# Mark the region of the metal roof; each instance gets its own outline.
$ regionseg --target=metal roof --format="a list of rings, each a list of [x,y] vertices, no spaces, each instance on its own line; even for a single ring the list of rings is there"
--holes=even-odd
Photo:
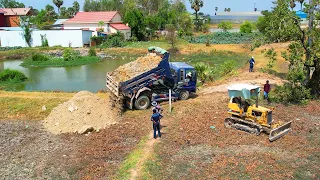
[[[59,25],[64,24],[62,23],[66,21],[70,19],[59,19],[57,20],[56,21],[53,25]]]
[[[72,18],[64,22],[64,24],[73,23],[99,23],[100,21],[107,22],[111,22],[115,15],[118,14],[118,11],[102,11],[100,12],[79,12]]]
[[[170,62],[170,66],[174,69],[194,69],[194,67],[184,62]]]
[[[4,15],[6,16],[13,15],[24,16],[28,14],[28,12],[32,9],[30,8],[2,8],[1,10],[5,12]]]

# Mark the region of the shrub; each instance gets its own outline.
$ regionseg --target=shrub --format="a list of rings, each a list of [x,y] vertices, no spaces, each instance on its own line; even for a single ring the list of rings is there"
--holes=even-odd
[[[117,32],[116,34],[110,35],[108,37],[106,41],[99,46],[102,48],[118,47],[123,47],[124,45],[124,37],[123,33]]]
[[[208,23],[204,24],[201,26],[201,31],[204,33],[208,33],[210,29],[210,24],[206,24]]]
[[[44,47],[48,47],[49,46],[48,41],[46,37],[46,35],[40,35],[41,37],[41,41],[42,45],[40,46]]]
[[[17,70],[5,69],[7,70],[5,70],[1,72],[0,73],[0,80],[1,82],[12,81],[17,81],[22,82],[28,79],[27,78],[22,72],[21,72]]]
[[[194,66],[197,73],[198,78],[203,82],[210,80],[213,80],[213,74],[214,76],[213,70],[210,66],[210,65],[203,62],[199,62],[194,65],[196,66]]]
[[[80,55],[79,51],[76,51],[71,48],[66,48],[68,49],[65,49],[63,53],[63,57],[65,61],[71,61],[79,58],[80,56]]]
[[[245,21],[240,27],[240,32],[243,33],[252,33],[253,29],[254,29],[254,25],[250,22],[249,21]]]
[[[303,86],[299,86],[299,85],[294,86],[288,83],[287,83],[282,86],[275,87],[274,94],[270,100],[273,101],[282,103],[286,103],[285,104],[289,102],[298,104],[302,104],[306,102],[307,100],[311,98],[310,91],[311,90]]]
[[[232,29],[232,23],[231,22],[223,21],[220,23],[219,22],[218,28],[224,30],[222,31],[226,32],[231,29]]]
[[[229,60],[227,61],[225,61],[222,65],[221,63],[221,67],[218,69],[220,69],[220,73],[221,75],[225,75],[229,73],[230,73],[235,69],[236,65],[235,61]]]
[[[89,56],[96,56],[96,52],[94,47],[90,47],[89,52],[88,51]]]
[[[31,58],[32,61],[48,61],[50,58],[46,55],[38,53],[36,53],[32,55]]]

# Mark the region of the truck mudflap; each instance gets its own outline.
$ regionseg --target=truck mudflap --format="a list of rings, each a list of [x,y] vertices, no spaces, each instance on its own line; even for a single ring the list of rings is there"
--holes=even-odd
[[[269,141],[271,142],[274,141],[287,134],[292,130],[291,127],[291,125],[292,121],[291,121],[289,122],[288,122],[276,128],[271,130],[269,137]]]

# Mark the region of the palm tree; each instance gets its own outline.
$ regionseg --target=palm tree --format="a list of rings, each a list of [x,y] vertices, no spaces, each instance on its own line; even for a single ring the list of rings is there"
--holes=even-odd
[[[191,7],[194,11],[195,9],[196,17],[196,22],[198,26],[198,13],[201,7],[202,9],[203,5],[203,0],[189,0],[191,5]],[[197,28],[199,27],[197,26],[196,26]]]
[[[227,11],[230,12],[231,12],[231,8],[227,8]]]
[[[60,8],[63,4],[63,0],[53,0],[53,4],[55,4],[55,5],[58,9],[59,14],[60,12]]]
[[[99,31],[102,32],[104,31],[103,26],[105,25],[104,21],[99,21],[98,24],[99,28],[100,27]]]
[[[301,9],[302,11],[302,6],[304,2],[304,0],[298,0],[298,3],[299,1],[301,5]]]
[[[227,12],[227,8],[225,8],[224,11]]]
[[[215,11],[217,12],[218,11],[218,7],[215,7]]]
[[[290,6],[292,10],[293,12],[293,10],[296,6],[295,2],[293,1],[295,0],[291,0],[290,2]]]

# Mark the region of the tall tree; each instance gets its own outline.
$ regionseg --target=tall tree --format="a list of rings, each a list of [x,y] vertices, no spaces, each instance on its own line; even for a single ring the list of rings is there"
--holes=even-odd
[[[196,15],[196,29],[199,30],[199,25],[200,25],[198,17],[198,13],[203,6],[203,0],[189,0],[191,5],[191,8],[195,11]]]
[[[301,5],[301,9],[302,11],[302,6],[304,2],[304,0],[298,0],[298,3],[299,1]]]
[[[45,9],[46,15],[49,20],[50,21],[54,21],[57,17],[57,15],[55,11],[53,6],[49,5],[46,5]]]
[[[0,0],[0,8],[25,8],[25,5],[22,3],[20,3],[14,0]]]
[[[67,8],[65,7],[61,7],[60,10],[60,14],[59,18],[69,18],[67,11]]]
[[[63,0],[53,0],[53,4],[58,8],[58,12],[60,13],[60,8],[63,4]]]
[[[290,7],[292,10],[293,12],[293,10],[296,6],[295,2],[296,1],[292,0],[290,2]]]
[[[305,8],[308,13],[309,25],[308,29],[302,29],[301,26],[299,17],[294,12],[289,10],[291,0],[278,0],[274,2],[275,6],[269,15],[269,21],[267,21],[267,27],[265,30],[265,38],[272,42],[281,40],[291,42],[288,49],[289,53],[285,52],[281,55],[289,62],[289,70],[287,76],[288,84],[283,87],[287,89],[282,93],[291,101],[298,102],[303,100],[308,97],[308,88],[314,96],[319,97],[320,95],[320,33],[318,29],[320,17],[320,11],[317,7],[318,0],[310,0],[309,4]],[[312,76],[309,75],[312,68],[314,71]]]
[[[76,1],[74,1],[73,4],[74,13],[77,14],[75,13],[79,12],[80,8],[80,6],[78,2]]]
[[[218,11],[218,7],[215,7],[215,16],[217,12]]]
[[[131,32],[133,36],[137,38],[139,40],[144,40],[145,38],[146,27],[145,20],[144,16],[142,11],[136,8],[133,8],[125,13],[124,20],[125,23],[128,23],[131,28]]]

